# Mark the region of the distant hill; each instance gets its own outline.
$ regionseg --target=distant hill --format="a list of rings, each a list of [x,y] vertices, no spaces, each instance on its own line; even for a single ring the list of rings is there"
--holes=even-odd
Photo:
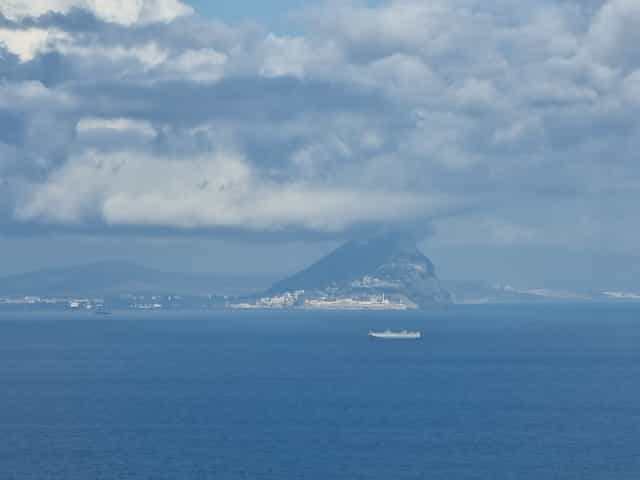
[[[417,248],[415,240],[409,236],[398,234],[387,234],[360,241],[348,242],[306,269],[273,285],[267,293],[271,295],[299,290],[322,292],[337,296],[345,295],[382,294],[403,297],[421,307],[450,302],[451,298],[448,292],[442,288],[436,275],[433,263]]]
[[[467,281],[445,281],[443,282],[452,294],[455,303],[468,304],[499,303],[521,303],[544,302],[578,302],[600,300],[606,300],[608,296],[595,292],[579,292],[541,288],[517,288],[507,285]]]
[[[34,295],[65,296],[87,295],[104,296],[126,293],[143,293],[189,295],[237,295],[246,294],[263,288],[269,284],[269,278],[202,273],[178,273],[158,271],[135,264],[121,261],[106,261],[68,267],[42,269],[37,271],[0,278],[0,295],[9,296]]]

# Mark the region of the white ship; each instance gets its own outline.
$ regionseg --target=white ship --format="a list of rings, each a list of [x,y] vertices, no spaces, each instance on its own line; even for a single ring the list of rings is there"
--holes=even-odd
[[[419,339],[423,336],[420,331],[410,331],[404,330],[398,331],[384,330],[386,331],[379,332],[369,331],[369,337],[373,338],[390,339]]]

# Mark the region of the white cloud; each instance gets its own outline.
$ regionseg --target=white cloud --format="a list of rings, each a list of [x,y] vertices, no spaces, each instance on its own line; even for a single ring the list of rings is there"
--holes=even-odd
[[[108,22],[118,23],[124,25],[131,25],[139,23],[168,22],[185,15],[191,14],[193,9],[178,0],[3,0],[0,4],[0,13],[12,20],[19,20],[29,17],[38,17],[53,12],[67,14],[72,8],[78,8],[88,10],[101,19]]]
[[[182,228],[211,227],[235,227],[259,230],[280,230],[286,228],[301,228],[324,231],[339,231],[353,224],[384,221],[400,221],[439,211],[449,206],[448,200],[442,196],[385,191],[363,191],[338,187],[314,185],[298,181],[281,184],[258,177],[243,157],[233,152],[221,152],[189,158],[158,158],[136,152],[122,152],[114,154],[90,152],[72,158],[45,183],[34,187],[26,202],[16,210],[17,217],[23,220],[39,220],[47,223],[76,224],[98,218],[110,225],[140,225]]]
[[[213,49],[200,49],[198,50],[187,50],[172,58],[162,66],[162,71],[161,75],[167,77],[188,79],[193,81],[206,83],[220,80],[225,75],[225,68],[228,62],[228,56]]]
[[[464,108],[479,109],[494,108],[499,100],[499,94],[491,81],[485,79],[481,80],[476,78],[468,78],[460,88],[455,90],[454,95],[455,100]]]
[[[621,67],[625,65],[640,67],[640,54],[637,47],[640,41],[640,3],[635,0],[609,0],[604,2],[590,26],[588,33],[586,45],[598,58],[604,62]]]
[[[17,56],[21,62],[27,62],[33,59],[39,53],[47,50],[50,45],[68,38],[67,34],[58,30],[52,29],[29,28],[27,29],[16,29],[0,28],[0,46],[4,47],[7,51]]]
[[[132,80],[137,82],[152,83],[160,81],[181,79],[204,83],[217,81],[223,78],[228,60],[228,56],[211,48],[193,49],[172,49],[164,47],[153,41],[126,46],[121,44],[87,44],[84,38],[67,36],[58,38],[56,42],[49,42],[45,50],[58,52],[67,57],[74,57],[79,67],[88,72],[102,71],[106,75],[110,75],[119,80]]]
[[[260,74],[266,77],[292,76],[302,78],[310,74],[325,75],[336,73],[332,70],[341,63],[341,52],[330,42],[313,45],[306,39],[302,37],[280,36],[270,33],[260,44],[257,49],[258,61],[258,70]]]
[[[357,83],[364,86],[372,86],[387,91],[391,96],[414,103],[428,101],[430,95],[442,90],[442,84],[429,66],[418,57],[410,55],[396,53],[374,61],[364,66],[354,66],[348,70],[352,73],[348,78]]]
[[[80,134],[92,134],[104,132],[130,133],[146,137],[152,138],[156,136],[157,132],[149,122],[127,118],[106,118],[87,117],[80,119],[76,126],[76,131]]]
[[[169,58],[169,53],[153,42],[127,47],[120,45],[85,45],[75,39],[66,38],[66,41],[51,45],[49,49],[57,51],[66,56],[72,56],[79,57],[91,66],[97,67],[101,65],[105,65],[119,72],[119,75],[125,77],[131,75],[132,70],[138,73],[145,72],[162,65]]]

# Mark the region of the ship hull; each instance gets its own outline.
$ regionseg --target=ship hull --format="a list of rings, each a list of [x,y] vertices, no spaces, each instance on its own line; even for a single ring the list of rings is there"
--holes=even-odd
[[[398,333],[392,332],[369,332],[369,338],[381,339],[404,340],[414,340],[421,339],[422,336],[420,332],[402,332]]]

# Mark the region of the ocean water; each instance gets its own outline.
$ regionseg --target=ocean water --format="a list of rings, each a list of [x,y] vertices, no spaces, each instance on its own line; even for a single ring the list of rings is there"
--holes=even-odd
[[[460,307],[429,313],[303,312],[117,313],[109,318],[82,314],[1,314],[0,319],[0,479],[74,480],[101,479],[321,479],[580,479],[640,479],[640,305],[594,305],[496,306]],[[426,336],[420,341],[379,341],[367,339],[368,328],[420,328]]]

